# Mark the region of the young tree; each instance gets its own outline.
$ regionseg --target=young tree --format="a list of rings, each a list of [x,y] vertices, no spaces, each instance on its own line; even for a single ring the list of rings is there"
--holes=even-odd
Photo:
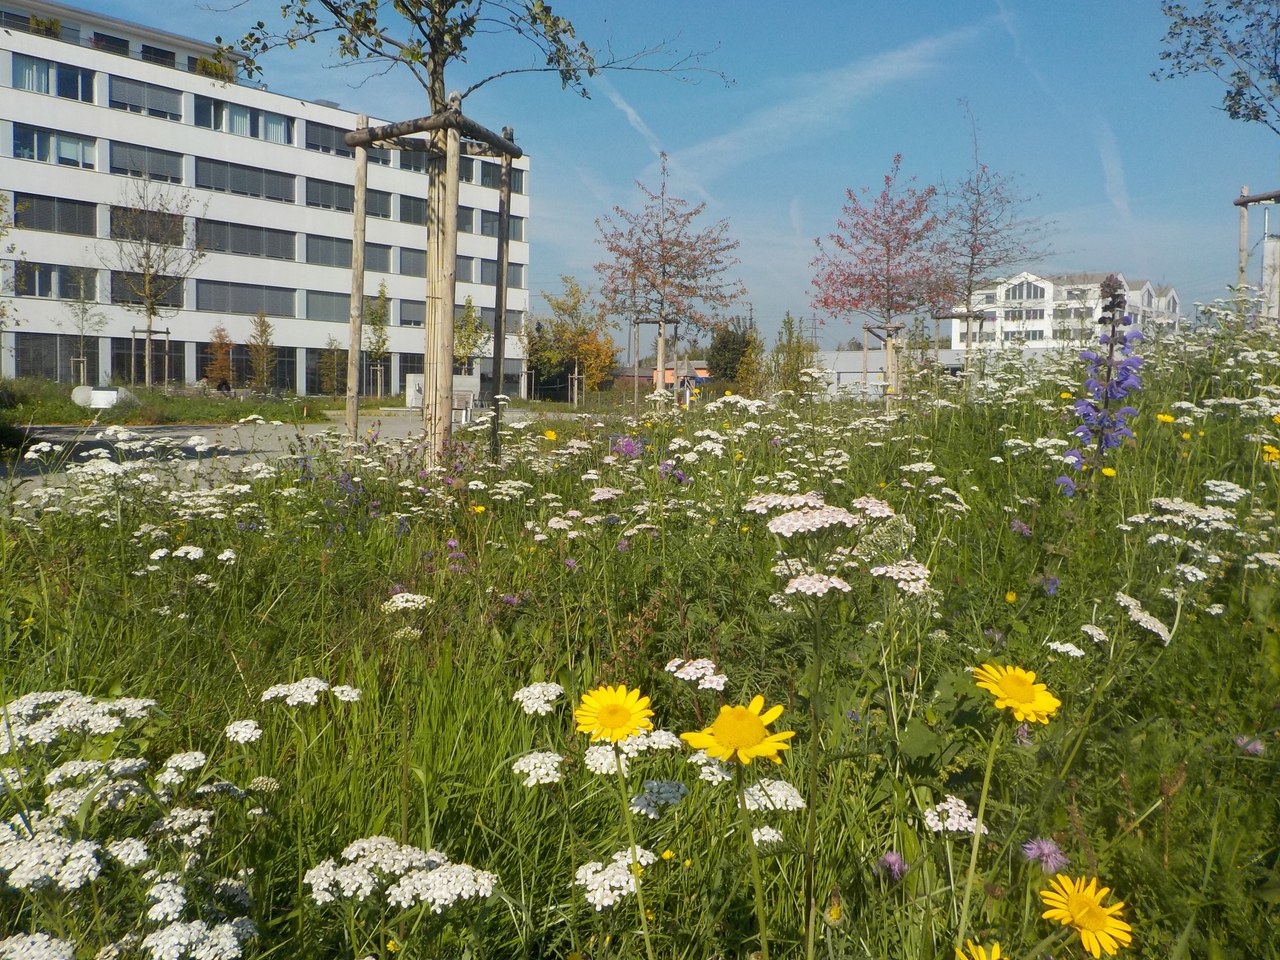
[[[231,385],[233,378],[233,370],[231,361],[234,344],[225,326],[219,322],[210,332],[210,360],[204,371],[204,378],[215,386],[224,380]]]
[[[76,340],[76,355],[73,360],[79,367],[79,378],[81,386],[88,384],[87,347],[90,339],[97,336],[107,326],[108,320],[97,308],[96,289],[96,272],[88,268],[64,268],[64,283],[70,283],[72,295],[66,304],[67,326]]]
[[[365,351],[371,368],[375,374],[377,396],[381,398],[384,394],[387,365],[390,357],[388,329],[389,315],[389,305],[385,280],[379,283],[378,295],[366,304],[364,319]]]
[[[1232,119],[1263,124],[1275,133],[1280,133],[1280,51],[1276,42],[1280,34],[1280,6],[1273,0],[1203,0],[1194,12],[1185,3],[1161,2],[1161,10],[1170,20],[1160,58],[1167,65],[1151,75],[1157,80],[1208,72],[1226,85],[1221,107]]]
[[[111,244],[102,251],[102,260],[111,268],[111,299],[138,312],[145,321],[144,382],[149,389],[153,382],[153,328],[157,319],[174,313],[183,306],[184,282],[195,272],[204,255],[198,245],[187,236],[186,219],[192,212],[193,199],[189,194],[169,193],[147,179],[136,179],[126,187],[121,204],[111,208]]]
[[[837,219],[837,232],[829,235],[830,251],[818,240],[819,255],[810,264],[815,268],[813,306],[835,316],[865,315],[886,326],[899,317],[926,307],[935,299],[938,272],[935,244],[943,218],[936,205],[937,188],[931,185],[919,190],[910,183],[901,187],[899,180],[902,156],[896,154],[879,194],[867,202],[871,189],[848,190],[842,217]]]
[[[815,365],[818,353],[817,345],[803,335],[792,315],[788,311],[784,316],[771,357],[772,381],[775,390],[801,391],[803,387],[802,371]]]
[[[744,395],[754,397],[763,397],[768,384],[768,376],[765,345],[758,333],[753,329],[750,334],[748,343],[739,362],[736,381],[737,390]]]
[[[318,374],[321,392],[335,397],[345,389],[345,376],[347,364],[347,351],[336,338],[330,335],[320,354],[318,364]]]
[[[251,334],[247,345],[250,365],[250,385],[256,391],[264,394],[271,391],[275,384],[276,352],[273,325],[268,321],[264,312],[260,311],[252,321]]]
[[[7,257],[15,254],[16,248],[14,244],[5,242],[8,234],[15,226],[12,212],[9,207],[9,194],[0,191],[0,248]],[[0,335],[11,325],[16,325],[11,310],[11,301],[9,296],[0,295]],[[4,287],[0,290],[0,294],[9,294],[13,292],[11,288],[12,277],[4,279]],[[22,256],[17,256],[17,263],[22,263]]]
[[[994,172],[980,159],[976,123],[970,113],[974,165],[966,178],[957,184],[941,188],[947,211],[935,251],[940,269],[930,288],[930,304],[935,322],[935,342],[938,319],[953,319],[965,323],[965,348],[971,347],[976,319],[979,341],[986,314],[975,301],[975,291],[994,276],[1049,255],[1045,232],[1049,226],[1039,219],[1023,215],[1031,199],[1020,192],[1015,176]]]
[[[565,291],[559,296],[543,291],[541,295],[551,310],[550,317],[538,320],[528,338],[528,360],[543,381],[564,377],[568,379],[570,401],[577,402],[579,385],[586,392],[597,391],[616,360],[617,350],[608,332],[609,322],[601,306],[592,299],[590,288],[583,289],[573,276],[565,275],[560,277]]]
[[[943,274],[937,256],[937,241],[944,219],[936,204],[938,189],[932,185],[918,190],[910,179],[905,186],[899,184],[901,154],[895,156],[878,195],[866,202],[871,190],[865,186],[860,194],[848,189],[842,217],[837,219],[837,231],[828,237],[834,249],[826,249],[818,238],[819,256],[811,263],[815,270],[813,307],[846,319],[860,313],[871,318],[884,342],[891,385],[895,381],[894,354],[897,333],[904,326],[897,319],[938,303]]]
[[[429,115],[439,115],[451,108],[445,71],[454,63],[494,63],[484,52],[485,45],[508,57],[519,43],[532,45],[536,63],[499,68],[462,88],[454,107],[460,112],[463,100],[496,78],[529,71],[557,73],[563,87],[587,96],[584,79],[602,70],[635,70],[679,76],[700,68],[697,55],[669,57],[665,42],[631,53],[602,57],[577,35],[572,22],[556,14],[545,0],[335,0],[284,0],[280,9],[285,28],[272,30],[261,20],[233,46],[224,46],[218,37],[220,57],[235,52],[241,68],[249,77],[261,72],[259,58],[274,49],[312,43],[320,36],[332,36],[340,58],[349,63],[365,62],[377,70],[402,69],[408,71],[425,91]],[[443,176],[431,176],[428,189],[428,301],[446,305],[425,327],[424,352],[430,381],[433,372],[440,375],[432,396],[424,406],[424,424],[434,434],[427,453],[431,458],[449,437],[451,425],[448,409],[453,383],[444,366],[453,332],[455,283],[450,246],[454,238],[450,193],[458,187]],[[430,136],[437,154],[444,154],[452,136],[456,148],[456,130],[437,129]],[[667,55],[666,63],[655,62],[659,55]]]
[[[466,297],[462,313],[455,319],[454,352],[453,356],[456,372],[461,367],[461,372],[470,373],[474,359],[482,354],[484,345],[492,336],[481,315],[475,307],[471,297]],[[501,393],[500,384],[495,384],[494,389],[496,393]]]
[[[739,368],[752,343],[753,338],[758,338],[754,325],[740,317],[733,317],[728,321],[718,325],[712,335],[706,358],[710,376],[718,380],[733,383],[737,381]]]
[[[726,219],[699,229],[695,223],[705,210],[705,204],[694,205],[668,193],[668,163],[666,153],[661,154],[661,182],[656,192],[636,182],[647,201],[638,213],[614,207],[614,215],[597,220],[600,238],[610,258],[595,265],[601,280],[601,293],[607,313],[657,323],[657,363],[660,381],[664,375],[667,323],[687,322],[700,331],[714,326],[712,310],[727,307],[746,293],[741,282],[726,275],[739,262],[733,254],[740,244],[728,236],[729,225]]]

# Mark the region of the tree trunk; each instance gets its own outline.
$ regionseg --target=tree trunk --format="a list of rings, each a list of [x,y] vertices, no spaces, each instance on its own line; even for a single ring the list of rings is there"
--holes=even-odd
[[[348,436],[353,442],[357,437],[359,418],[360,354],[362,337],[365,229],[366,223],[367,165],[368,147],[357,145],[355,160],[351,299],[349,319],[349,338],[346,401],[346,425]],[[368,122],[366,116],[360,115],[357,120],[357,128],[364,128]]]

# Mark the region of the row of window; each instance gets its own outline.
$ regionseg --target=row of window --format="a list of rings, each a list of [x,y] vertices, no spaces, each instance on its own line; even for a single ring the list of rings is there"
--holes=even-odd
[[[297,259],[297,233],[267,227],[201,219],[196,222],[196,241],[206,250],[293,261]],[[97,235],[95,203],[16,192],[14,199],[14,224],[17,228],[93,237]],[[183,243],[183,218],[176,214],[112,206],[110,218],[111,239],[144,240],[167,244]],[[352,240],[307,234],[304,257],[307,264],[351,268]],[[455,260],[457,280],[496,286],[498,271],[497,260],[460,256]],[[392,246],[367,242],[365,248],[365,269],[377,273],[392,273]],[[400,248],[399,274],[424,278],[427,274],[427,251],[415,248]],[[508,287],[523,289],[525,285],[525,264],[511,263],[508,269]]]
[[[230,162],[197,157],[195,163],[195,187],[220,192],[290,203],[295,202],[296,176]],[[13,155],[17,158],[89,169],[97,168],[96,140],[67,132],[15,123],[13,129]],[[132,176],[160,182],[182,184],[182,154],[154,147],[110,141],[108,168],[112,174]],[[306,206],[352,213],[354,207],[354,188],[350,185],[306,177]],[[498,233],[498,212],[460,206],[458,210],[459,232],[497,237]],[[400,195],[400,222],[426,226],[427,206],[425,198]],[[366,191],[366,211],[369,216],[392,219],[392,193],[371,189]],[[524,217],[510,217],[510,240],[525,240]]]
[[[195,280],[196,310],[251,315],[261,312],[274,317],[297,318],[297,291],[293,288],[209,280]],[[97,302],[97,269],[31,262],[14,263],[14,291],[17,296]],[[151,296],[159,306],[177,309],[185,306],[184,283],[181,279],[153,274],[146,276],[126,271],[110,271],[110,301],[119,305],[138,305]],[[350,293],[304,290],[304,307],[301,317],[310,320],[343,321],[349,319]],[[400,300],[401,325],[422,326],[425,320],[425,301]],[[481,316],[493,321],[493,309],[481,308]],[[519,311],[508,311],[508,316],[520,319]]]
[[[17,376],[75,383],[80,381],[80,363],[84,363],[86,379],[96,383],[100,362],[99,337],[17,331],[14,352]],[[346,350],[340,347],[326,348],[279,346],[275,347],[274,390],[296,391],[298,374],[298,350],[304,351],[303,374],[308,394],[342,393],[346,383]],[[113,379],[122,382],[141,379],[144,365],[145,338],[114,337],[109,340],[109,361]],[[187,381],[186,341],[156,338],[152,345],[155,376],[179,384]],[[381,365],[383,389],[404,394],[406,375],[424,372],[422,353],[398,353],[399,386],[387,381],[390,363]],[[230,356],[232,382],[239,384],[249,381],[250,364],[248,347],[233,343]],[[371,395],[378,386],[377,366],[363,350],[360,359],[362,394]],[[195,376],[206,377],[214,361],[212,343],[195,342]],[[519,371],[507,368],[503,378],[507,393],[516,392],[519,382]]]
[[[193,122],[196,126],[280,144],[294,144],[294,117],[196,94]],[[13,84],[15,88],[94,104],[94,71],[58,62],[13,53]],[[178,122],[182,120],[182,91],[112,74],[108,83],[108,105],[112,108]],[[347,158],[354,156],[354,149],[345,145],[343,128],[306,120],[303,145],[309,150]],[[501,165],[464,156],[460,161],[460,181],[497,189],[500,185]],[[369,162],[390,167],[392,152],[400,155],[400,168],[426,173],[429,165],[427,152],[373,148],[368,151]],[[525,193],[525,170],[511,170],[511,188],[514,193]]]
[[[1030,330],[1004,330],[998,335],[1004,342],[1021,341],[1044,341],[1048,336],[1044,330],[1034,329]],[[1096,333],[1092,328],[1072,328],[1062,327],[1053,329],[1052,338],[1061,341],[1075,341],[1091,339]],[[975,330],[971,339],[975,342],[995,342],[998,334],[994,331],[983,331],[980,336]],[[966,341],[966,336],[962,334],[957,337],[957,342],[963,345]]]

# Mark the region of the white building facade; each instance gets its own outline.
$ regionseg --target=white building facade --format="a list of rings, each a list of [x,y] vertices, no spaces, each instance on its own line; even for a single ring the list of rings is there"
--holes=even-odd
[[[253,320],[261,310],[274,327],[276,389],[302,395],[321,392],[322,356],[334,339],[346,347],[351,295],[354,153],[341,138],[357,126],[357,114],[331,105],[284,96],[259,85],[222,81],[212,45],[41,0],[0,0],[0,188],[8,197],[14,249],[4,264],[9,323],[0,338],[0,375],[77,380],[73,358],[84,354],[90,384],[142,382],[144,317],[130,303],[111,232],[139,189],[184,207],[186,241],[205,253],[155,325],[153,380],[193,384],[209,364],[211,331],[220,323],[234,342],[233,365],[243,377]],[[383,149],[369,151],[365,295],[374,298],[384,283],[388,302],[387,393],[402,393],[406,375],[423,371],[426,303],[428,160],[424,152]],[[498,160],[463,157],[460,191],[457,281],[458,312],[468,297],[492,330],[498,267]],[[519,396],[524,380],[523,324],[528,305],[528,159],[513,164],[503,392]],[[101,324],[88,338],[74,316],[86,300]],[[486,395],[494,390],[484,357],[474,362]],[[365,358],[362,392],[369,393],[374,379]]]
[[[1015,345],[1031,348],[1054,348],[1094,341],[1098,337],[1097,320],[1104,304],[1100,288],[1108,273],[1085,273],[1042,276],[1025,271],[1013,277],[1001,279],[975,292],[970,311],[982,315],[982,321],[958,319],[952,322],[952,349],[961,350]],[[1149,336],[1177,331],[1183,321],[1178,293],[1170,286],[1155,286],[1146,280],[1128,280],[1118,274],[1126,293],[1126,313],[1134,318],[1135,325]]]

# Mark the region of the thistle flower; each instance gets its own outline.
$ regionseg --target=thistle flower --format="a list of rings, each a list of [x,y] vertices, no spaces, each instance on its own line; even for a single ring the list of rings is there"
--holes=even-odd
[[[904,856],[896,851],[891,850],[882,855],[877,864],[877,870],[894,882],[900,881],[907,871],[908,866]]]
[[[1022,852],[1027,861],[1038,864],[1044,873],[1057,874],[1069,865],[1069,858],[1065,855],[1056,842],[1050,839],[1036,838],[1022,844]]]

